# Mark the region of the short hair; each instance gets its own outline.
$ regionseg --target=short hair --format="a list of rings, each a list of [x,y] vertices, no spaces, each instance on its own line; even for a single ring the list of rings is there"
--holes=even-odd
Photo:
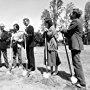
[[[82,11],[78,9],[73,9],[72,13],[76,15],[76,18],[80,18],[82,14]]]
[[[19,31],[19,27],[20,28],[18,24],[17,23],[12,26],[15,26]]]
[[[23,21],[25,21],[25,20],[29,22],[30,20],[28,18],[24,18]]]
[[[45,25],[47,23],[49,26],[50,28],[53,24],[53,23],[51,19],[46,19],[44,23]]]

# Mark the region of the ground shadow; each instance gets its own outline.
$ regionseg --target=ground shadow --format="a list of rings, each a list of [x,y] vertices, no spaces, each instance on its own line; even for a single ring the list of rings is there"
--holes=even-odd
[[[5,63],[1,63],[0,66],[1,67],[5,66],[6,68],[6,64]],[[26,63],[22,63],[22,64],[25,68],[27,64]],[[15,63],[17,64],[15,65],[19,67],[20,64],[19,63]]]
[[[0,66],[1,67],[6,66],[6,64],[5,63],[1,63]]]
[[[61,78],[66,80],[69,81],[70,81],[70,79],[71,75],[68,73],[64,71],[58,71],[57,75],[61,77]]]
[[[46,71],[50,72],[50,70],[43,67],[37,67],[37,68],[41,73],[42,75],[43,73],[44,72],[48,72]]]
[[[70,79],[71,75],[68,73],[64,71],[58,71],[57,75],[61,77],[61,78],[66,80],[69,81],[70,81]],[[45,72],[46,72],[46,68],[42,67],[37,67],[37,68],[41,73],[42,75],[44,71]],[[50,72],[49,68],[48,71],[49,72]]]
[[[29,65],[27,63],[22,63],[23,67],[25,68]],[[17,65],[18,67],[18,64]]]

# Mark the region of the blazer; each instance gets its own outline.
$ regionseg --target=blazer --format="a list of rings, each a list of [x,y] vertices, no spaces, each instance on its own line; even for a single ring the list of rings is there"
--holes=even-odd
[[[33,26],[29,25],[25,30],[28,35],[26,37],[26,48],[30,47],[34,47],[34,30]]]
[[[0,44],[0,49],[3,50],[7,49],[10,43],[10,41],[11,33],[10,35],[7,31],[3,31],[1,35]]]
[[[77,50],[83,50],[84,49],[83,46],[82,36],[83,32],[83,27],[80,20],[78,19],[74,19],[71,23],[66,33],[65,32],[65,37],[67,37],[68,41],[69,49],[72,50],[76,49]]]

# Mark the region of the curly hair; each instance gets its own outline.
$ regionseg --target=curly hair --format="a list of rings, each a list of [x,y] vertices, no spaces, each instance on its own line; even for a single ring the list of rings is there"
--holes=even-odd
[[[18,31],[19,29],[20,28],[18,24],[17,23],[12,26],[15,26],[17,29]]]
[[[53,25],[53,23],[51,19],[45,19],[45,20],[44,24],[48,24],[49,28]]]
[[[82,14],[82,11],[78,9],[73,9],[72,13],[76,15],[76,18],[80,18]]]

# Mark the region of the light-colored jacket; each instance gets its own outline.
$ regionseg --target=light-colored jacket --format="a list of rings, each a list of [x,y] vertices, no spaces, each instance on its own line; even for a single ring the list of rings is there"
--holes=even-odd
[[[17,42],[22,42],[24,40],[23,35],[24,37],[24,32],[22,31],[17,31],[17,32],[12,34],[12,40],[19,41]],[[20,43],[19,45],[18,43],[18,47],[21,47]]]
[[[51,26],[47,33],[48,36],[53,37],[47,42],[48,46],[48,50],[51,51],[55,51],[59,48],[58,47],[55,37],[56,31],[54,27],[55,26]]]
[[[54,37],[49,41],[51,42],[48,42],[48,50],[51,51],[57,51],[58,47],[57,43]]]

